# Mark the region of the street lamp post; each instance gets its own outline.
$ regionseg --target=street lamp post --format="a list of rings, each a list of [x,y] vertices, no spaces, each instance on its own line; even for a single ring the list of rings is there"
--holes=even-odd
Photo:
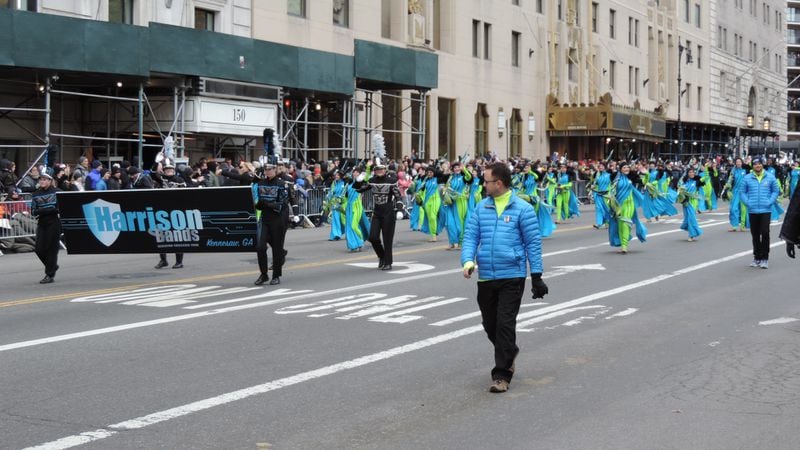
[[[678,147],[677,160],[680,161],[682,155],[683,139],[683,129],[681,119],[681,107],[683,91],[681,70],[683,61],[682,58],[683,52],[686,51],[687,55],[686,63],[689,64],[692,62],[691,53],[691,49],[683,46],[679,37],[679,42],[678,49],[679,53],[678,64],[678,75],[677,79],[678,83],[678,102],[677,117],[678,139]]]

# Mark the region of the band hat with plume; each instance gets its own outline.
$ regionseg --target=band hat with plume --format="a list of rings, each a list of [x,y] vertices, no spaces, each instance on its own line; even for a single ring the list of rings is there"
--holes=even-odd
[[[375,159],[375,169],[385,169],[386,167],[383,161],[385,158],[386,153],[385,142],[384,137],[379,133],[377,133],[372,136],[372,146]]]

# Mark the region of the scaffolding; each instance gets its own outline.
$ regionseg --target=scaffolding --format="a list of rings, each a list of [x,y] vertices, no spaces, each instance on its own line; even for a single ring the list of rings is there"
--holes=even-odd
[[[151,80],[149,84],[154,90],[149,98],[141,81],[135,89],[127,88],[123,95],[121,82],[86,90],[58,86],[59,76],[50,76],[41,86],[39,95],[34,95],[13,106],[0,106],[0,118],[13,122],[31,136],[32,144],[0,144],[0,148],[29,148],[41,150],[29,167],[39,164],[48,154],[47,150],[51,144],[58,145],[57,160],[64,161],[64,149],[68,147],[85,148],[95,146],[106,150],[100,158],[109,164],[121,161],[120,146],[126,144],[140,169],[148,158],[144,149],[163,149],[165,137],[174,136],[175,156],[180,160],[187,157],[186,115],[188,82],[186,78],[166,80]],[[279,95],[277,133],[284,151],[283,157],[308,161],[313,152],[318,159],[337,157],[358,160],[373,156],[372,137],[377,133],[411,136],[411,146],[417,150],[417,157],[424,158],[426,153],[427,90],[404,90],[400,91],[356,89],[354,95],[348,98],[290,94],[282,90]],[[241,150],[243,159],[254,160],[259,156],[254,152],[257,139],[251,136],[212,136],[214,158],[221,158],[223,150]],[[38,133],[11,117],[16,112],[41,114],[44,134]],[[76,121],[72,130],[65,127],[65,104],[76,101],[76,108],[82,108],[81,119]],[[32,107],[27,103],[36,98],[43,98],[43,107]],[[388,98],[397,108],[389,113],[384,102]],[[60,114],[54,124],[53,105],[56,101]]]
[[[418,91],[417,95],[404,96],[381,91],[357,89],[353,97],[345,99],[323,100],[307,96],[285,95],[282,99],[280,106],[279,134],[284,151],[284,157],[308,159],[310,152],[318,152],[318,158],[335,156],[356,160],[365,159],[372,155],[372,136],[376,133],[410,135],[416,146],[420,159],[425,155],[427,100],[426,91]],[[376,110],[383,112],[384,106],[382,102],[376,101],[376,97],[389,98],[408,103],[398,111],[392,114],[392,119],[398,119],[399,128],[388,128],[382,121],[375,123]],[[416,109],[419,111],[416,124],[403,119],[403,114],[407,111]],[[310,142],[315,132],[318,145],[311,147]],[[318,114],[317,120],[311,119],[312,110]],[[364,136],[363,145],[359,141],[359,136]],[[330,145],[332,140],[341,145]]]
[[[44,101],[44,108],[22,107],[34,97],[29,97],[12,107],[0,106],[0,119],[10,120],[38,142],[34,144],[2,144],[0,148],[29,148],[42,149],[24,173],[20,180],[35,166],[41,162],[53,163],[47,160],[48,150],[51,144],[58,144],[58,158],[63,161],[65,141],[79,141],[77,146],[82,148],[91,143],[100,142],[104,143],[106,160],[110,163],[119,160],[118,143],[136,144],[137,165],[141,168],[144,160],[143,149],[148,148],[163,148],[163,142],[166,136],[177,136],[175,148],[178,152],[177,156],[181,158],[185,156],[186,140],[184,108],[186,101],[186,88],[182,86],[173,88],[171,120],[166,134],[161,128],[158,117],[164,103],[159,104],[154,109],[144,90],[143,84],[139,83],[136,98],[110,94],[102,94],[55,88],[53,84],[59,80],[58,75],[47,78],[40,90]],[[64,120],[64,104],[71,99],[87,100],[89,104],[88,123],[91,131],[69,133],[65,131]],[[42,137],[9,115],[15,112],[40,113],[44,132]],[[104,105],[105,130],[98,130],[97,123],[92,117],[93,108],[99,105]],[[54,131],[52,120],[53,114],[53,100],[57,98],[60,105],[60,125],[58,131]],[[127,111],[137,118],[121,130],[119,126],[119,111]],[[147,143],[145,137],[145,130],[157,133],[162,143],[155,144]],[[134,137],[121,137],[129,133]],[[117,83],[117,92],[121,86]]]

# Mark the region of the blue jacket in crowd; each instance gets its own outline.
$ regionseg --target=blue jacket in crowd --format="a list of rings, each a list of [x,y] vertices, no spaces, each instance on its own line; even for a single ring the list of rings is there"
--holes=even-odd
[[[528,277],[528,273],[543,273],[541,238],[536,213],[532,206],[513,194],[507,206],[498,218],[493,197],[488,197],[480,202],[470,217],[465,229],[461,255],[461,266],[472,260],[477,263],[479,280],[492,280]],[[530,272],[526,270],[530,263]]]
[[[744,177],[742,189],[742,200],[745,204],[749,213],[760,214],[767,213],[771,213],[773,205],[776,201],[780,192],[780,188],[774,175],[764,170],[760,182],[753,171]]]

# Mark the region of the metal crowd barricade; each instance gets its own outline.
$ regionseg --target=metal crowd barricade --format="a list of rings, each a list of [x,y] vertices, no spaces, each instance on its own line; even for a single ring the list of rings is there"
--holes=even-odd
[[[29,237],[35,237],[37,224],[37,220],[30,214],[30,201],[0,201],[0,240],[13,240],[18,238]],[[6,242],[9,246],[14,242]],[[0,248],[0,255],[4,254]]]
[[[585,204],[589,202],[589,194],[587,186],[587,180],[576,180],[573,184],[573,190],[576,196],[581,203]]]
[[[307,194],[302,208],[301,209],[301,214],[309,217],[322,216],[323,202],[329,189],[315,189],[306,190]]]

